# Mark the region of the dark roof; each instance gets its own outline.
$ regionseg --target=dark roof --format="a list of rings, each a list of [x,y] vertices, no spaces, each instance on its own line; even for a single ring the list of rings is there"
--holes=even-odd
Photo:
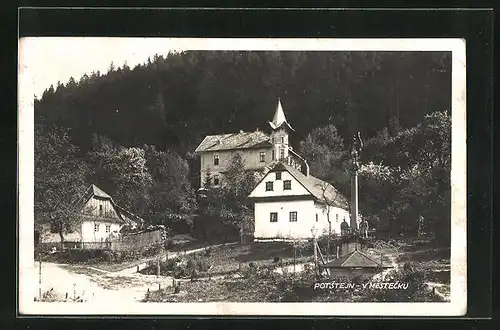
[[[232,150],[253,148],[260,147],[268,147],[273,145],[270,142],[270,137],[262,131],[256,131],[252,132],[245,132],[206,136],[196,149],[195,152],[226,150]]]
[[[325,264],[323,267],[328,268],[374,268],[381,267],[380,263],[375,261],[360,251],[356,250],[348,254],[337,259],[335,259]]]
[[[306,176],[300,171],[284,163],[280,162],[274,166],[271,170],[273,172],[280,170],[286,170],[314,196],[317,200],[321,202],[325,202],[325,197],[329,204],[331,202],[335,206],[341,208],[346,208],[348,205],[346,197],[339,192],[330,184],[311,175]]]

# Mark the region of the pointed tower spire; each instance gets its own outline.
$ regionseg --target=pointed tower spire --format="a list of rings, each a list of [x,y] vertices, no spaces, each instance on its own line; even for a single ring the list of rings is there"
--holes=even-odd
[[[281,103],[280,98],[278,98],[278,104],[272,122],[268,122],[273,129],[274,130],[278,128],[283,124],[287,125],[290,130],[294,131],[294,130],[288,122],[285,116]]]

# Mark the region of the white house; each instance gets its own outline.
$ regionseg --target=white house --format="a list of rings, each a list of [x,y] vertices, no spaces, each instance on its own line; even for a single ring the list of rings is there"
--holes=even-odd
[[[106,193],[96,186],[92,184],[88,189],[83,197],[79,202],[80,213],[77,215],[79,219],[75,229],[72,233],[67,233],[64,237],[64,242],[104,242],[114,235],[117,236],[121,229],[126,226],[134,228],[142,224],[143,220],[139,217],[125,210],[117,205],[114,201],[111,196]],[[60,242],[59,234],[51,231],[49,223],[43,226],[44,230],[41,239],[42,242]]]
[[[282,162],[275,165],[258,183],[248,197],[254,201],[255,228],[254,235],[255,239],[271,239],[275,238],[304,239],[312,237],[313,228],[320,235],[329,234],[329,219],[331,223],[331,235],[340,235],[340,226],[343,220],[349,221],[349,215],[347,199],[343,196],[331,185],[309,174],[308,164],[304,163],[303,172]]]

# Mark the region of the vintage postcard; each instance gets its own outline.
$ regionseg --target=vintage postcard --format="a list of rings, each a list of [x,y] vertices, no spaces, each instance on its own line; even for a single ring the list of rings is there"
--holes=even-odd
[[[172,315],[463,316],[467,311],[466,212],[466,42],[457,39],[214,39],[154,38],[40,37],[19,39],[19,276],[19,315],[138,315],[159,314]]]

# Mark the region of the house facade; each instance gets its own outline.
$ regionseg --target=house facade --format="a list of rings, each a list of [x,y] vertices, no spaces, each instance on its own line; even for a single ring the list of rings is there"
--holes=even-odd
[[[209,174],[211,178],[211,185],[215,186],[219,186],[223,184],[223,177],[234,154],[238,152],[242,155],[245,162],[245,169],[253,171],[266,171],[271,166],[278,161],[283,161],[291,166],[298,167],[302,166],[303,159],[294,152],[289,140],[289,134],[294,130],[288,122],[285,116],[280,100],[278,100],[278,104],[273,119],[269,124],[271,131],[269,134],[259,130],[258,129],[252,132],[244,132],[206,136],[198,146],[195,151],[199,156],[200,160],[200,187],[205,189],[206,178]]]
[[[132,228],[140,226],[143,222],[141,218],[133,214],[118,206],[114,201],[111,196],[106,193],[95,185],[91,185],[87,190],[84,196],[80,201],[78,207],[80,210],[75,230],[71,233],[64,235],[64,242],[106,242],[114,237],[118,237],[121,230],[126,226]],[[44,232],[41,238],[42,242],[60,242],[60,237],[58,233],[51,232],[50,224],[43,225]]]
[[[331,235],[340,235],[340,225],[345,219],[349,220],[349,214],[347,200],[331,185],[309,174],[307,162],[302,171],[284,162],[278,162],[269,170],[252,191],[248,197],[254,202],[255,229],[254,234],[255,239],[306,239],[312,237],[314,231],[319,235],[328,234],[331,225]]]

